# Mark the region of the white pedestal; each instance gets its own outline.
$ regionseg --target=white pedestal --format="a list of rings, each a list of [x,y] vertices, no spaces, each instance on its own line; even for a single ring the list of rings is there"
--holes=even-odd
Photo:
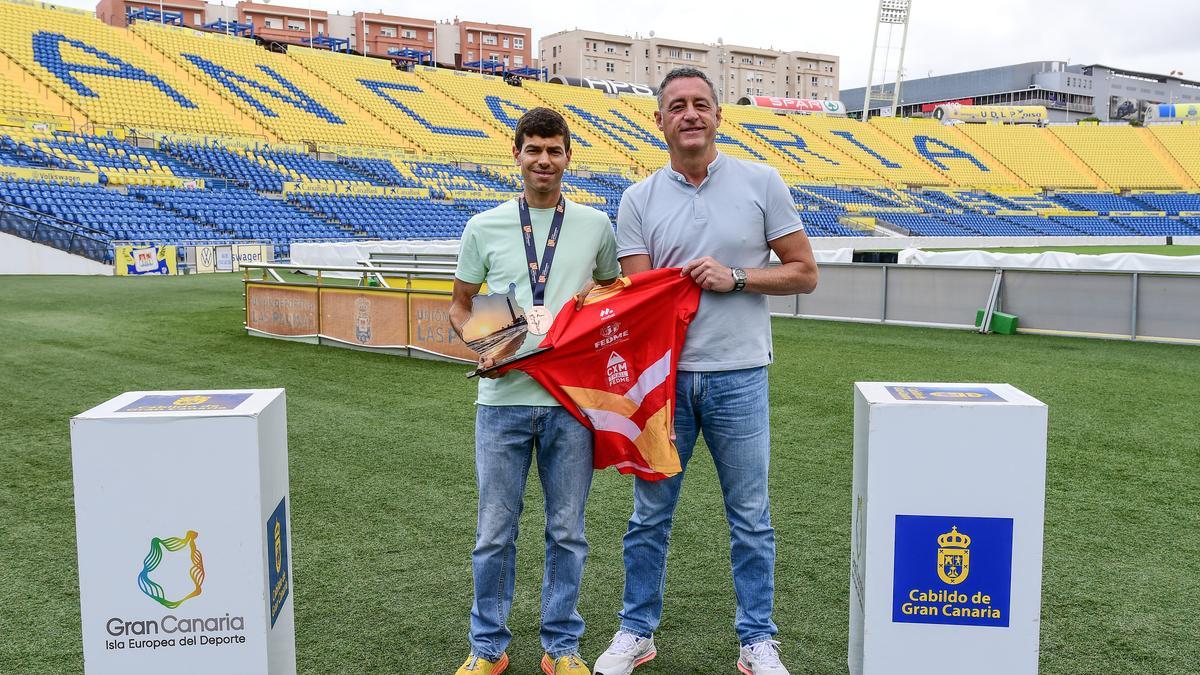
[[[125,393],[72,419],[71,428],[85,672],[90,674],[191,673],[296,673],[292,593],[285,397],[282,389],[265,390]]]
[[[1021,675],[1037,673],[1038,662],[1047,411],[1043,403],[1006,384],[940,384],[856,383],[855,412],[849,662],[851,675]]]

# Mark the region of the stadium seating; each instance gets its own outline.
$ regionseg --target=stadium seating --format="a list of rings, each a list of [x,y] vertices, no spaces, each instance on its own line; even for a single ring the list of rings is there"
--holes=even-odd
[[[52,91],[97,124],[165,130],[197,130],[221,134],[239,134],[247,131],[229,116],[209,93],[138,45],[127,31],[111,27],[80,11],[0,1],[0,51],[35,76]]]
[[[638,115],[628,106],[606,96],[598,90],[583,88],[566,88],[545,83],[534,82],[525,84],[522,88],[533,93],[547,106],[555,109],[562,113],[572,127],[586,129],[630,159],[645,171],[653,171],[668,163],[667,145],[653,123]]]
[[[278,199],[270,199],[242,190],[217,191],[162,188],[140,188],[130,191],[132,195],[184,219],[201,222],[208,227],[208,239],[220,238],[263,239],[275,242],[285,249],[294,239],[327,239],[347,238],[353,234],[338,225],[295,208]]]
[[[1056,126],[1049,128],[1068,148],[1077,155],[1107,183],[1117,189],[1182,189],[1183,185],[1153,152],[1142,135],[1151,132],[1126,125],[1105,125],[1101,126]]]
[[[931,119],[893,118],[875,117],[870,123],[907,150],[921,157],[931,166],[958,186],[986,188],[1027,188],[1019,178],[1000,163],[988,155],[965,134]]]
[[[347,195],[321,195],[302,194],[289,196],[290,203],[350,227],[357,233],[373,238],[394,239],[439,239],[460,237],[466,222],[476,211],[468,208],[463,204],[434,203],[427,200],[393,197],[374,197]],[[495,201],[483,208],[494,206]]]
[[[291,142],[392,146],[405,145],[400,137],[344,96],[322,84],[298,63],[285,55],[268,52],[247,39],[156,24],[139,22],[130,29],[221,95],[282,141]]]
[[[359,57],[320,50],[292,47],[289,56],[403,136],[425,153],[447,160],[462,159],[511,160],[511,137],[493,127],[414,74],[398,71],[386,60]]]
[[[1070,154],[1057,139],[1045,129],[1029,125],[961,124],[956,127],[1031,186],[1041,189],[1105,189],[1106,185],[1076,157]]]
[[[774,114],[767,110],[742,106],[723,106],[724,125],[731,128],[730,134],[739,129],[746,137],[756,140],[765,147],[767,156],[777,158],[773,163],[784,176],[794,175],[808,182],[837,182],[847,184],[869,184],[878,182],[878,178],[857,162],[816,134],[788,123],[786,117]]]
[[[523,87],[511,87],[498,77],[468,72],[425,67],[418,67],[415,72],[469,110],[474,111],[507,138],[511,137],[520,116],[530,108],[545,106],[546,102],[530,93]],[[573,165],[579,168],[620,171],[633,165],[633,159],[602,140],[589,126],[576,125],[571,129]]]
[[[1101,214],[1108,214],[1114,212],[1121,212],[1142,211],[1146,210],[1139,202],[1111,193],[1058,193],[1052,198],[1070,209],[1084,211],[1094,211]]]
[[[101,231],[118,240],[149,240],[172,242],[218,238],[219,233],[209,226],[192,221],[155,205],[98,185],[62,184],[37,181],[0,181],[0,200],[5,201],[67,221]]]
[[[1177,215],[1183,213],[1200,213],[1200,194],[1190,193],[1132,193],[1130,198],[1145,206],[1148,210],[1157,211],[1162,211],[1170,215]]]
[[[771,148],[748,134],[736,125],[725,122],[718,130],[716,141],[719,149],[732,156],[747,160],[767,163],[773,166],[785,177],[798,177],[802,175],[794,163],[790,162]],[[654,114],[658,109],[657,99],[653,97],[634,95],[621,95],[619,100],[638,114],[632,117],[657,134],[657,129],[654,119]]]
[[[1200,125],[1194,124],[1183,125],[1161,125],[1150,127],[1150,131],[1155,139],[1163,146],[1186,173],[1192,183],[1200,184],[1200,143],[1197,143],[1197,136],[1200,131]],[[1190,188],[1193,186],[1184,186]]]
[[[909,185],[932,186],[949,185],[949,181],[921,158],[896,143],[872,125],[865,125],[851,119],[820,116],[789,115],[782,118],[795,127],[811,132],[863,166],[871,175],[873,183],[889,183],[900,186]]]
[[[34,119],[46,119],[54,113],[50,110],[40,101],[30,94],[19,82],[0,75],[0,115],[9,115],[30,116]],[[9,75],[16,75],[16,72]]]
[[[219,239],[270,240],[285,257],[292,242],[303,239],[457,238],[470,215],[502,202],[521,189],[520,174],[511,157],[512,134],[519,115],[537,105],[561,110],[572,127],[573,168],[564,178],[564,194],[616,218],[624,189],[668,162],[667,146],[654,122],[656,99],[531,81],[514,87],[499,77],[419,66],[412,72],[399,71],[388,61],[289,45],[287,54],[270,52],[254,40],[141,22],[126,30],[109,27],[84,12],[0,0],[0,194],[0,200],[115,238],[173,243]],[[717,148],[731,156],[772,165],[785,179],[810,236],[871,237],[873,225],[924,236],[1200,236],[1200,124],[1162,127],[943,125],[932,120],[877,118],[866,124],[846,118],[784,114],[754,107],[724,106]]]

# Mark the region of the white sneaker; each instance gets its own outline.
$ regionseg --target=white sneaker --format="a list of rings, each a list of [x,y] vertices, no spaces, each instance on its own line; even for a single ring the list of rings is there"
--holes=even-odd
[[[739,659],[737,665],[739,671],[746,675],[790,675],[789,670],[781,663],[779,641],[765,640],[746,646],[741,647]]]
[[[630,675],[636,667],[655,658],[656,650],[652,637],[644,638],[632,633],[622,630],[615,634],[605,652],[597,658],[593,666],[594,675]]]

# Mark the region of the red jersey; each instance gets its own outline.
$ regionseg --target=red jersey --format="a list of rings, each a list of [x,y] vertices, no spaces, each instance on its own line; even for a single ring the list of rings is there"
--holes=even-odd
[[[531,376],[594,433],[594,468],[616,467],[621,473],[633,473],[644,479],[656,480],[676,475],[682,470],[673,439],[676,367],[688,327],[698,308],[701,290],[689,277],[680,275],[680,268],[663,268],[620,279],[618,284],[591,292],[584,307],[576,312],[573,299],[562,307],[540,347],[553,348],[502,368],[501,373],[516,367]]]

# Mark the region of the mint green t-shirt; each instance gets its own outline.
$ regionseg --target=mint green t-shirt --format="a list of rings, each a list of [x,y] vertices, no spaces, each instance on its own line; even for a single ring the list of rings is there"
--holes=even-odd
[[[532,304],[532,295],[517,203],[515,198],[496,207],[473,216],[466,225],[461,241],[456,273],[458,279],[473,284],[486,282],[489,292],[502,292],[514,283],[518,304],[527,311]],[[545,293],[545,306],[555,313],[591,279],[604,280],[619,277],[620,269],[616,254],[615,235],[609,218],[598,210],[566,200],[564,218]],[[512,371],[497,379],[480,378],[477,404],[499,406],[519,405],[551,406],[560,404],[540,385],[521,371]],[[542,260],[554,209],[529,209],[538,259]],[[520,351],[534,349],[545,337],[529,334]]]

